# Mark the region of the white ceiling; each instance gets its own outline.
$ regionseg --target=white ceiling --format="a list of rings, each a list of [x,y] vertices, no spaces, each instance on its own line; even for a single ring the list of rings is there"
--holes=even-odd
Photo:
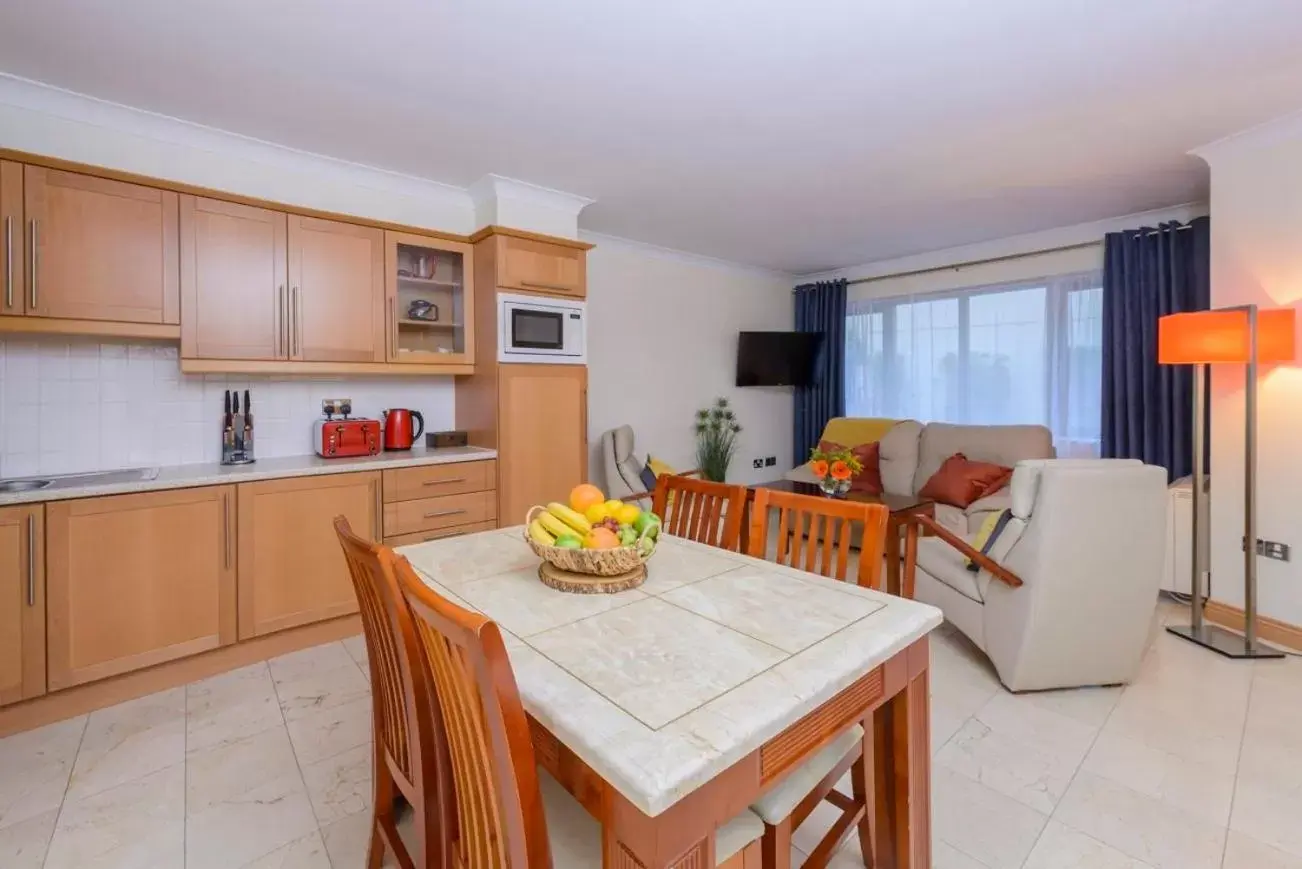
[[[464,186],[490,171],[593,198],[580,223],[591,230],[797,274],[1204,199],[1207,168],[1186,150],[1302,106],[1302,3],[1294,0],[661,0],[636,4],[614,0],[133,0],[42,0],[0,4],[0,70],[87,94],[314,152]]]

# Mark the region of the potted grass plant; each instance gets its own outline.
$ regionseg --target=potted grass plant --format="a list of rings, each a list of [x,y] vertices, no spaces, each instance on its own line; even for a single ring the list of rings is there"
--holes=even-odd
[[[719,397],[712,406],[698,410],[695,419],[697,446],[696,454],[698,467],[704,479],[716,482],[724,482],[730,465],[738,448],[737,437],[742,429],[726,398]]]

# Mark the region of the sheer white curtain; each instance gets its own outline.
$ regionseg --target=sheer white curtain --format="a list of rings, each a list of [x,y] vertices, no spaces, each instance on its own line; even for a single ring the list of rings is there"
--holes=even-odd
[[[850,301],[848,308],[846,336],[846,411],[848,416],[871,416],[979,424],[1040,423],[1052,429],[1058,456],[1098,456],[1101,408],[1101,272],[1093,271],[923,295]]]

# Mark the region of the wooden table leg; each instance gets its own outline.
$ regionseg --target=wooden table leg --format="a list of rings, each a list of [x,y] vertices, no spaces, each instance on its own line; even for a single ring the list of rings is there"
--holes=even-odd
[[[865,756],[855,768],[852,776],[856,798],[867,799],[870,814],[859,827],[859,837],[866,864],[876,869],[929,869],[931,864],[929,696],[929,649],[925,637],[909,648],[907,676],[903,688],[873,714],[871,730],[865,735]],[[859,765],[871,763],[871,770]],[[871,781],[873,794],[867,793]]]
[[[893,515],[888,518],[885,546],[886,570],[886,586],[885,590],[888,594],[901,595],[901,574],[900,521]]]
[[[905,539],[903,573],[901,584],[901,596],[910,599],[914,598],[919,527],[916,522],[908,521],[905,525]]]

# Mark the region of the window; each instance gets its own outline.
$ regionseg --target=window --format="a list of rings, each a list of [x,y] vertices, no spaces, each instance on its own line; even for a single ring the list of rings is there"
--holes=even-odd
[[[1098,456],[1101,412],[1101,274],[1086,272],[1009,284],[974,287],[936,294],[850,301],[846,333],[846,413],[851,416],[887,417],[975,424],[1040,423],[1051,428],[1059,457]]]

